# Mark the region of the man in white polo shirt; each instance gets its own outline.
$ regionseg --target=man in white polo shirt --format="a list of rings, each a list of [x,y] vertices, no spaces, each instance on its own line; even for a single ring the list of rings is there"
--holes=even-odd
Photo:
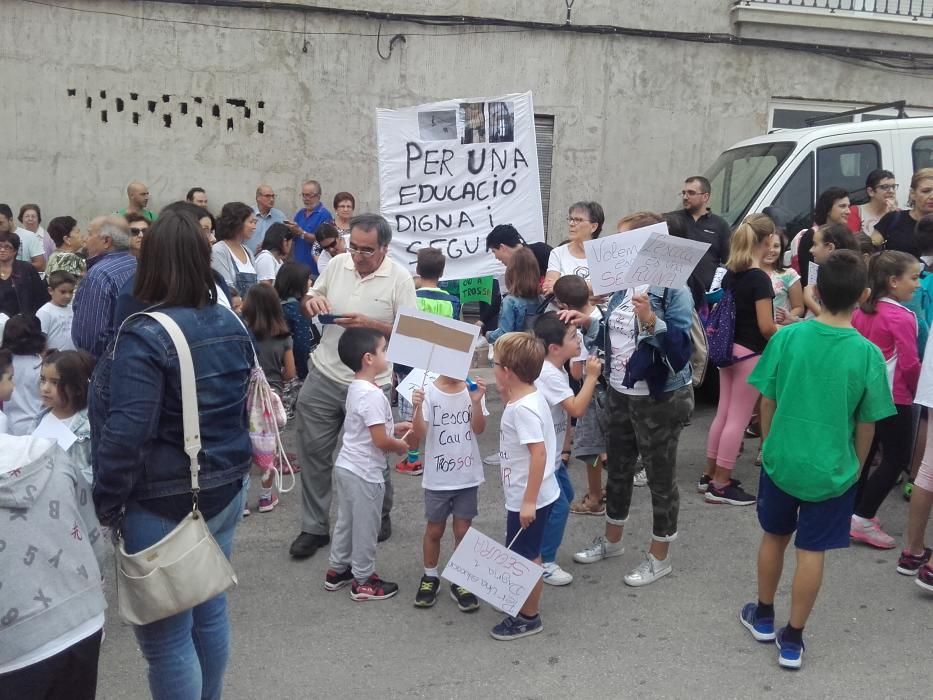
[[[334,324],[325,324],[321,342],[309,357],[309,372],[299,394],[296,410],[299,460],[302,467],[302,515],[301,532],[291,545],[290,552],[293,557],[303,559],[311,556],[320,548],[329,544],[329,513],[331,504],[333,460],[339,434],[345,418],[345,403],[348,386],[353,379],[353,372],[341,362],[337,350],[338,340],[344,329],[352,327],[371,327],[381,331],[388,337],[399,309],[403,307],[418,308],[415,287],[410,273],[387,256],[392,231],[385,219],[377,214],[364,214],[351,219],[348,252],[334,257],[303,303],[303,312],[310,317],[321,314],[334,314]],[[380,542],[391,534],[390,512],[393,491],[387,471]],[[391,384],[391,369],[378,378],[378,384],[387,390]]]

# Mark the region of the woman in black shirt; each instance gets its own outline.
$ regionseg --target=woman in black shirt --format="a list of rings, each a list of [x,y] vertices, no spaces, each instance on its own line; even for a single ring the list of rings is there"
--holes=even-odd
[[[915,239],[915,230],[917,222],[926,215],[933,213],[933,168],[925,168],[916,172],[911,181],[910,200],[913,204],[911,209],[891,212],[882,217],[876,224],[872,239],[876,246],[883,246],[885,250],[903,251],[919,258],[921,253]]]

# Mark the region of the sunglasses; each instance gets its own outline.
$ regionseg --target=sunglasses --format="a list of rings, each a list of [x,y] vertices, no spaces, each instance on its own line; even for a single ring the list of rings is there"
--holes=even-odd
[[[129,231],[132,235],[136,236],[143,235],[147,230],[146,228],[130,227]]]

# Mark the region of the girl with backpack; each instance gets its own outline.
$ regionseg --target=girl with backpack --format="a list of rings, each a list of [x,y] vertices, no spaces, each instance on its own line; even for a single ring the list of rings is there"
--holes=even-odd
[[[709,503],[743,506],[755,503],[755,497],[745,492],[731,475],[739,453],[744,432],[760,393],[747,380],[771,336],[777,331],[772,302],[774,295],[771,279],[761,268],[761,261],[768,253],[775,230],[774,222],[762,213],[748,216],[732,235],[727,271],[722,280],[723,296],[717,309],[712,312],[707,328],[710,335],[710,360],[719,365],[720,396],[716,416],[710,428],[707,446],[707,467],[697,487]]]
[[[878,447],[882,450],[881,464],[869,475],[867,469],[863,469],[856,498],[856,506],[851,521],[850,535],[852,539],[880,549],[895,548],[895,539],[883,531],[876,515],[881,504],[894,486],[901,470],[909,470],[912,456],[914,424],[912,407],[921,369],[917,343],[918,324],[915,314],[904,306],[918,288],[921,264],[913,255],[898,251],[885,251],[872,260],[869,270],[870,295],[860,308],[853,313],[852,324],[862,335],[880,348],[888,366],[888,377],[897,414],[876,422],[873,442],[865,463],[870,466]]]
[[[507,332],[523,332],[531,329],[543,300],[540,294],[540,268],[532,251],[526,247],[522,247],[514,253],[506,268],[505,283],[509,294],[503,299],[498,328],[485,334],[490,345]]]

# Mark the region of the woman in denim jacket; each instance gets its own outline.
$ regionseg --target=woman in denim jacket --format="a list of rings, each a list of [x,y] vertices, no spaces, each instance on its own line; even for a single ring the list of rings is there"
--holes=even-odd
[[[653,536],[645,561],[624,577],[625,583],[632,586],[646,585],[671,572],[669,545],[677,536],[679,496],[675,480],[677,448],[680,434],[693,409],[690,327],[692,323],[693,301],[688,288],[668,289],[646,285],[613,293],[600,326],[599,341],[605,349],[606,364],[604,372],[609,384],[607,400],[607,469],[605,534],[597,537],[592,544],[574,555],[575,562],[587,564],[623,554],[623,529],[629,514],[637,459],[640,454],[647,475],[653,510]],[[659,215],[643,212],[621,219],[618,230],[622,232],[661,222]],[[581,316],[573,319],[586,326],[589,321]]]
[[[164,537],[192,510],[189,461],[183,449],[182,402],[178,356],[174,344],[162,326],[147,316],[131,316],[122,326],[110,351],[99,363],[93,381],[110,383],[109,403],[104,392],[92,389],[90,399],[95,507],[102,524],[120,528],[129,554],[143,550]],[[231,555],[234,532],[244,508],[251,454],[245,402],[254,354],[249,334],[230,310],[216,303],[217,291],[210,269],[211,252],[194,216],[182,208],[165,209],[146,235],[135,283],[134,297],[169,315],[181,328],[190,346],[195,371],[201,435],[199,507],[224,554]],[[229,624],[224,594],[191,609],[133,630],[149,668],[149,686],[154,699],[190,700],[220,697],[229,650]]]

